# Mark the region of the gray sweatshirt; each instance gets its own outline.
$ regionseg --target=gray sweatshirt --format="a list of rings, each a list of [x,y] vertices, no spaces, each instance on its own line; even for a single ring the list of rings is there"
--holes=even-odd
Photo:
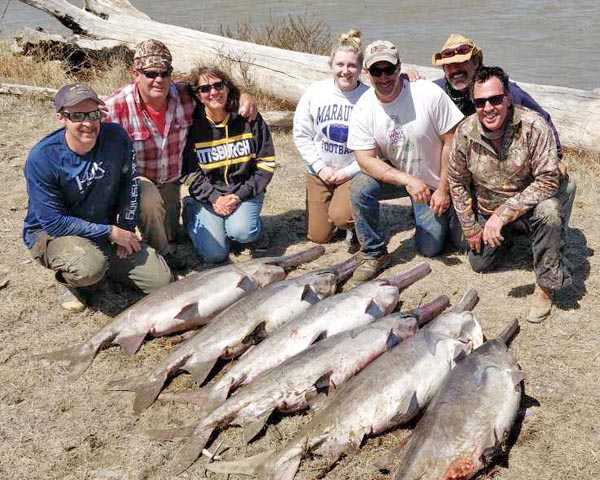
[[[313,84],[305,91],[298,104],[295,112],[293,133],[296,146],[302,156],[308,165],[309,173],[316,175],[323,167],[328,166],[338,169],[344,168],[346,174],[351,177],[360,171],[352,150],[348,149],[346,144],[348,136],[349,118],[354,106],[361,96],[370,88],[360,82],[354,90],[347,92],[340,90],[333,79],[327,79]]]

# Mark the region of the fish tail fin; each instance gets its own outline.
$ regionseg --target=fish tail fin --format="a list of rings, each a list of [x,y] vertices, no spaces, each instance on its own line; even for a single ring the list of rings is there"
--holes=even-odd
[[[172,475],[179,475],[189,468],[200,456],[208,441],[209,440],[213,430],[212,428],[206,428],[201,430],[195,429],[191,436],[186,439],[181,449],[178,451],[169,467],[169,470]]]
[[[237,460],[227,461],[212,462],[205,465],[206,469],[216,473],[231,474],[241,474],[251,476],[260,476],[261,479],[268,478],[268,471],[270,470],[268,462],[275,452],[275,450],[271,450],[263,453]]]
[[[37,355],[33,357],[40,360],[46,360],[58,362],[68,362],[69,377],[76,378],[85,372],[93,360],[100,346],[95,347],[88,341],[60,350]]]
[[[110,382],[107,387],[108,390],[125,391],[132,391],[136,393],[133,408],[135,414],[138,415],[144,410],[154,403],[160,392],[167,378],[167,372],[164,372],[153,379],[149,379],[148,376],[144,375],[138,377]]]

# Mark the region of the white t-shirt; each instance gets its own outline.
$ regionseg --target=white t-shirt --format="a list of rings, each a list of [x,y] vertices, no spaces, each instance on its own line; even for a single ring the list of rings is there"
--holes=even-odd
[[[298,103],[295,113],[293,134],[295,143],[301,155],[308,164],[310,173],[315,174],[327,165],[338,169],[343,168],[348,176],[352,176],[359,172],[360,168],[355,160],[353,153],[346,145],[351,111],[358,100],[370,87],[361,83],[353,90],[347,92],[339,89],[333,79],[327,79],[312,84],[305,92]]]
[[[350,121],[348,148],[355,150],[369,150],[378,148],[384,158],[390,161],[393,166],[421,179],[432,189],[437,188],[440,178],[442,142],[441,137],[459,123],[463,116],[458,108],[440,87],[428,81],[420,80],[412,83],[405,80],[400,95],[391,103],[380,103],[372,89],[362,96],[355,106]]]

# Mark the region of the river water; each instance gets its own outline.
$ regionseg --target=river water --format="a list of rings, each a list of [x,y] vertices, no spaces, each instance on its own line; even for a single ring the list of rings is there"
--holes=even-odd
[[[589,89],[600,88],[600,62],[597,57],[600,46],[600,2],[596,0],[522,0],[518,2],[498,0],[436,0],[419,2],[402,0],[361,0],[350,2],[323,0],[318,2],[302,0],[266,0],[258,2],[250,0],[133,0],[132,4],[156,20],[181,26],[203,30],[214,30],[215,25],[234,25],[238,22],[249,21],[258,26],[283,17],[308,13],[323,18],[334,36],[351,28],[360,28],[366,43],[376,39],[386,39],[394,42],[400,50],[404,62],[431,66],[431,53],[438,51],[451,33],[461,33],[475,40],[484,53],[484,64],[502,66],[513,79],[526,82]],[[16,0],[0,0],[0,15],[7,8],[0,24],[0,37],[7,37],[25,26],[33,27],[40,26],[51,32],[62,32],[60,24],[48,15]],[[84,2],[71,1],[77,6]]]

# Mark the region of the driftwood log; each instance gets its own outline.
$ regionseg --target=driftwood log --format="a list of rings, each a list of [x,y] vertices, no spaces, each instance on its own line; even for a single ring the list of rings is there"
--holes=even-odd
[[[174,69],[185,73],[198,63],[220,63],[227,62],[234,76],[241,80],[250,80],[257,87],[273,96],[292,103],[297,102],[304,90],[312,83],[330,75],[326,57],[258,45],[154,21],[131,5],[127,0],[84,0],[85,9],[78,8],[64,0],[20,0],[54,16],[75,34],[68,41],[86,48],[104,48],[121,44],[133,49],[136,44],[145,39],[154,38],[163,41],[170,49],[174,58]],[[558,87],[520,83],[551,115],[564,145],[577,150],[600,151],[600,89],[589,91]],[[403,68],[415,68],[427,79],[440,78],[442,70],[405,64]]]

